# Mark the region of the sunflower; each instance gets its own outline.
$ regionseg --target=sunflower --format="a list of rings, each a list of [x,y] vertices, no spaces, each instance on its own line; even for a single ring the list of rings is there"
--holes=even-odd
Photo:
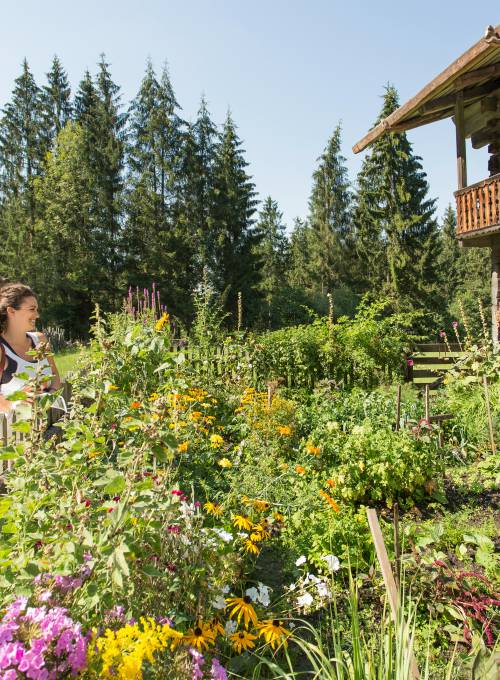
[[[249,518],[243,515],[235,515],[233,518],[233,523],[235,527],[241,530],[246,531],[252,531],[252,523]]]
[[[270,644],[272,649],[276,649],[282,644],[286,646],[287,645],[286,638],[292,633],[284,628],[281,621],[275,619],[273,620],[267,620],[256,624],[256,628],[260,629],[258,633],[259,637],[264,637],[266,643]]]
[[[257,636],[250,633],[246,631],[240,631],[230,635],[230,638],[233,644],[233,647],[237,653],[240,653],[256,646],[253,640],[257,639]]]
[[[189,629],[187,633],[183,636],[182,641],[186,644],[194,647],[200,651],[204,648],[207,649],[210,645],[214,645],[216,633],[209,624],[198,622],[193,629]]]
[[[214,503],[209,501],[203,505],[204,508],[207,514],[210,514],[216,517],[220,517],[222,515],[223,511],[223,506],[220,504]]]
[[[258,619],[255,611],[251,603],[251,598],[246,595],[242,598],[227,598],[226,601],[228,604],[226,608],[230,610],[229,614],[231,618],[237,618],[238,624],[243,616],[244,619],[245,626],[247,629],[250,622],[250,620],[255,627],[258,623]]]

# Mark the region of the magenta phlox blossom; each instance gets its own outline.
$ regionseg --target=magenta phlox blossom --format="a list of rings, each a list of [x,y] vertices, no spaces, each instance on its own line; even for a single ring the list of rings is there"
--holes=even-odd
[[[192,647],[188,650],[193,659],[192,676],[192,680],[203,680],[203,672],[202,667],[204,663],[204,655],[196,649]]]
[[[81,625],[70,618],[66,609],[59,607],[26,607],[27,602],[26,598],[19,598],[8,607],[0,625],[0,680],[23,677],[33,680],[56,680],[60,677],[76,676],[85,668],[88,642],[81,630]]]

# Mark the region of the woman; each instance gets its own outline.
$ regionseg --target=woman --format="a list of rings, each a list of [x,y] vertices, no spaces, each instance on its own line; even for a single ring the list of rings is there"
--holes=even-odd
[[[37,297],[29,287],[20,283],[13,283],[0,286],[0,412],[8,413],[14,408],[15,403],[5,398],[17,391],[23,391],[27,394],[26,403],[33,400],[32,388],[26,380],[15,375],[24,373],[31,377],[39,370],[41,376],[51,376],[51,380],[43,383],[43,391],[60,389],[61,383],[57,369],[52,357],[47,357],[39,361],[29,354],[33,349],[42,343],[48,343],[47,339],[43,334],[35,331],[36,321],[39,317]]]

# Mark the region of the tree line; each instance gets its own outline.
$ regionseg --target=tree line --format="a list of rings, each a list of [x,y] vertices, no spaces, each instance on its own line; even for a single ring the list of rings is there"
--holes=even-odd
[[[242,293],[246,326],[266,328],[299,322],[326,310],[328,293],[333,293],[337,313],[352,313],[362,297],[387,299],[394,309],[421,311],[423,329],[429,330],[455,314],[459,295],[471,307],[478,296],[488,300],[485,249],[459,249],[454,237],[454,211],[449,207],[441,225],[437,222],[425,172],[405,134],[386,134],[371,146],[355,182],[350,182],[342,150],[341,126],[337,125],[314,169],[307,218],[297,218],[289,235],[277,202],[269,196],[259,201],[235,122],[229,112],[221,126],[214,124],[203,97],[194,123],[184,120],[166,66],[158,75],[149,61],[137,94],[126,108],[104,56],[93,75],[86,71],[73,95],[62,62],[55,56],[44,85],[38,86],[26,60],[0,119],[0,277],[23,280],[39,291],[44,323],[62,325],[72,336],[85,336],[95,303],[105,310],[118,309],[129,286],[144,288],[155,282],[169,311],[188,324],[193,316],[193,295],[207,281],[234,320],[238,293]],[[399,106],[396,89],[386,86],[379,121]]]

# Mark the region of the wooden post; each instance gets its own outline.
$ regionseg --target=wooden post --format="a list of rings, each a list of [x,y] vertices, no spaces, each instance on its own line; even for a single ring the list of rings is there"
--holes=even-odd
[[[425,414],[425,419],[429,424],[430,422],[430,396],[429,385],[425,385],[424,392]]]
[[[489,397],[487,377],[485,374],[483,377],[483,383],[485,395],[485,400],[489,431],[490,442],[492,453],[495,454],[496,452],[496,446],[494,438],[493,424],[491,411]]]
[[[397,389],[397,394],[396,415],[396,426],[394,430],[399,431],[400,427],[401,407],[401,386],[402,385],[398,384]]]
[[[459,91],[456,96],[455,113],[456,139],[457,169],[458,189],[461,189],[467,186],[466,150],[465,137],[464,114],[464,102],[463,91]]]
[[[372,508],[366,508],[367,516],[378,559],[381,569],[388,597],[392,615],[394,621],[397,622],[398,618],[399,602],[399,596],[385,545],[382,534],[377,515],[376,510]],[[417,680],[420,676],[414,655],[412,651],[411,666],[411,677]]]

